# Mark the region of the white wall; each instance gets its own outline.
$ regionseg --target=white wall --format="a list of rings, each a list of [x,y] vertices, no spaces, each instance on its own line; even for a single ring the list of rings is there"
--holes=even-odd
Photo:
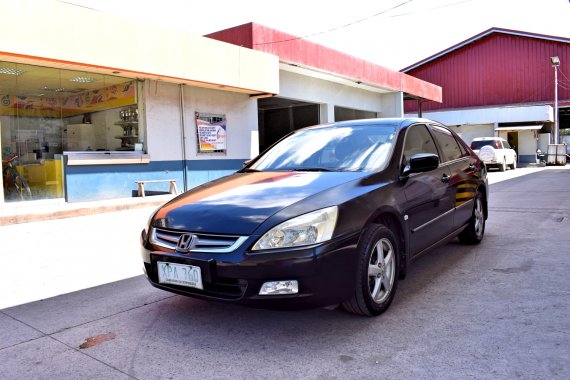
[[[484,124],[480,125],[470,125],[452,126],[451,128],[462,137],[463,140],[469,145],[473,139],[479,137],[490,137],[495,136],[494,128],[494,124]]]
[[[279,96],[303,101],[326,104],[330,107],[338,106],[379,113],[383,111],[381,94],[316,78],[302,75],[283,70],[280,70],[280,86]]]
[[[257,131],[257,102],[245,94],[233,93],[188,86],[184,86],[184,110],[186,160],[207,159],[249,159],[251,146],[251,131]],[[156,81],[146,81],[144,90],[146,107],[147,151],[152,161],[182,160],[180,105],[180,86]],[[213,153],[202,153],[198,154],[196,126],[194,115],[195,111],[209,113],[222,114],[226,115],[227,131],[227,154]]]
[[[552,106],[546,105],[538,106],[512,106],[466,109],[447,111],[424,112],[423,116],[440,122],[446,125],[458,125],[473,124],[473,125],[494,123],[517,122],[553,122],[553,110]]]
[[[404,117],[404,112],[403,93],[399,92],[393,92],[395,93],[383,94],[381,96],[381,100],[382,110],[381,117]]]
[[[130,77],[162,78],[166,81],[178,82],[193,81],[198,85],[213,88],[221,87],[254,93],[279,93],[278,74],[279,61],[277,56],[204,37],[183,31],[178,28],[169,28],[157,24],[128,17],[122,17],[61,1],[18,0],[1,2],[0,23],[4,31],[15,31],[0,34],[1,52],[16,59],[37,57],[39,61],[48,66],[67,66],[75,62],[80,67],[107,73],[117,70]],[[193,13],[191,17],[206,17],[210,16]]]

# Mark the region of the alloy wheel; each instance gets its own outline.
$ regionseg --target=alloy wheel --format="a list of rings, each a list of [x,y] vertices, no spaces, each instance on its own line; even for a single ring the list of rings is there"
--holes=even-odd
[[[393,246],[389,239],[383,238],[377,242],[371,255],[368,268],[369,288],[372,299],[376,303],[382,303],[388,298],[393,288],[395,276],[395,254]]]
[[[475,202],[474,215],[474,227],[475,233],[480,239],[482,235],[484,230],[484,221],[485,223],[484,215],[483,206],[480,198],[476,198]]]

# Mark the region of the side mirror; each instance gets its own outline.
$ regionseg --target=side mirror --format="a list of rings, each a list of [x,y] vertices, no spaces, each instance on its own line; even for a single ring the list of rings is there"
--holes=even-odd
[[[410,163],[404,169],[403,175],[407,175],[415,173],[425,172],[434,170],[438,168],[439,164],[439,158],[436,154],[432,154],[423,153],[414,155],[410,158]]]

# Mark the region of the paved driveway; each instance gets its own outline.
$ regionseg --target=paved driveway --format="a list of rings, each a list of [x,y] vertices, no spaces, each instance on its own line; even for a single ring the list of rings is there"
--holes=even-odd
[[[205,302],[166,293],[150,287],[141,275],[40,301],[26,303],[0,310],[0,378],[118,379],[239,378],[387,378],[402,379],[417,378],[570,379],[570,281],[567,276],[570,269],[570,171],[567,167],[519,172],[522,176],[501,181],[498,173],[491,173],[490,217],[484,242],[477,247],[465,247],[455,241],[422,258],[411,268],[408,278],[400,284],[394,303],[388,312],[375,319],[354,316],[337,309],[322,309],[298,312],[265,311]],[[2,275],[16,277],[27,276],[21,266],[5,266],[36,254],[55,255],[66,246],[62,238],[56,247],[49,244],[9,253],[2,249]],[[121,265],[130,266],[132,253],[126,243],[124,250],[107,249],[100,262],[90,253],[83,263],[86,268],[96,268],[81,275],[97,277],[113,267],[113,256]],[[125,213],[123,228],[138,230]],[[67,222],[76,225],[87,223],[86,219],[74,218]],[[0,279],[1,297],[5,298],[6,280]],[[93,246],[105,246],[102,238],[91,241]],[[105,214],[112,219],[123,213]],[[6,230],[2,226],[0,238],[4,239]]]

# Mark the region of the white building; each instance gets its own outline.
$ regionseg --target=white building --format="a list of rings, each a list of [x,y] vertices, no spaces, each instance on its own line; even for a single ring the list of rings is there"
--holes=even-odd
[[[136,180],[175,179],[179,189],[187,189],[235,171],[247,160],[291,130],[313,124],[357,118],[403,116],[403,97],[441,101],[441,88],[423,81],[297,38],[289,43],[265,43],[263,48],[240,46],[115,16],[60,2],[20,2],[4,2],[0,20],[4,29],[18,31],[16,39],[12,33],[0,34],[0,146],[4,160],[17,155],[13,165],[29,185],[33,199],[65,198],[68,202],[130,197],[136,193]],[[242,32],[250,26],[254,40],[283,33],[255,24],[248,24],[222,33]],[[12,178],[3,178],[6,191],[0,201],[22,201],[12,190]],[[164,184],[156,184],[151,190],[164,190]]]

